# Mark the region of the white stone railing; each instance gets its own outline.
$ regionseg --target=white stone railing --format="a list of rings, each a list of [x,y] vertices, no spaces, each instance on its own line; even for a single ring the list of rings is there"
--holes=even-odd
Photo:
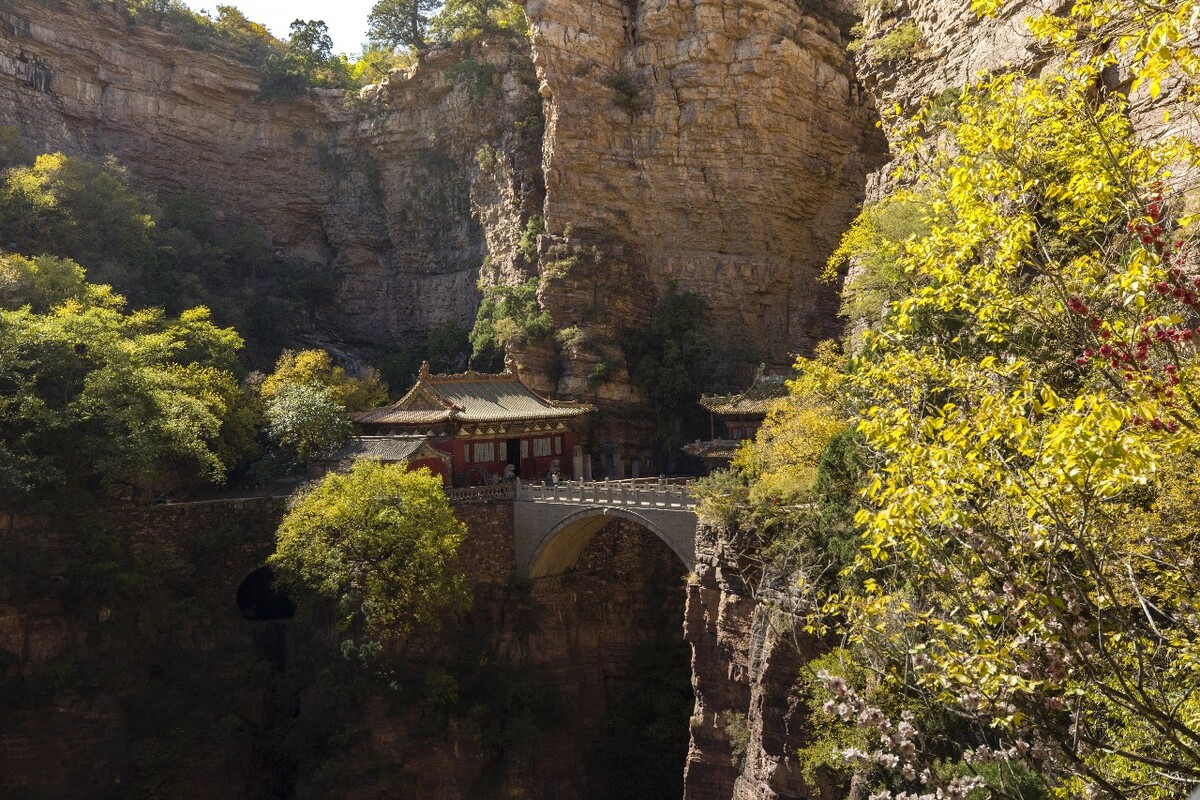
[[[696,503],[689,491],[689,479],[641,479],[593,481],[569,481],[556,484],[519,484],[516,493],[516,500],[524,502],[548,502],[591,505],[610,505],[689,510],[695,507]]]

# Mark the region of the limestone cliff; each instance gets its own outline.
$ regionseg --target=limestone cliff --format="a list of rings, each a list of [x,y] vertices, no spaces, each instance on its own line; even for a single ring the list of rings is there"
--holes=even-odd
[[[146,24],[130,24],[110,4],[71,0],[11,0],[0,5],[0,125],[15,125],[30,149],[94,156],[115,155],[148,187],[170,193],[189,190],[209,199],[220,213],[256,221],[280,260],[318,263],[338,276],[340,289],[325,305],[315,327],[298,337],[380,350],[412,340],[446,321],[469,328],[478,304],[477,282],[481,265],[490,253],[500,266],[509,259],[526,217],[541,205],[540,106],[526,46],[509,39],[431,52],[408,72],[397,72],[359,99],[334,90],[316,91],[291,103],[261,99],[257,72],[228,53],[185,46],[178,36]],[[491,155],[489,170],[481,169],[476,157],[484,146]]]
[[[448,321],[470,329],[480,302],[478,284],[485,261],[491,280],[509,278],[516,269],[516,250],[528,218],[540,211],[544,192],[540,167],[542,112],[526,44],[518,37],[498,36],[480,43],[431,50],[406,72],[394,71],[379,85],[364,90],[355,119],[331,149],[339,176],[329,203],[327,233],[338,255],[335,263],[345,280],[331,312],[340,330],[360,345],[383,347],[410,339]]]
[[[995,18],[981,18],[972,11],[969,4],[950,0],[897,0],[893,2],[867,4],[856,61],[863,85],[878,108],[915,109],[922,100],[936,101],[939,96],[957,90],[981,73],[1012,70],[1035,73],[1047,63],[1048,55],[1029,33],[1027,18],[1069,6],[1062,0],[1013,0],[1003,5]],[[1146,138],[1194,133],[1198,122],[1195,113],[1182,113],[1181,84],[1167,80],[1160,97],[1152,98],[1146,86],[1130,93],[1130,113],[1136,129]],[[1129,89],[1129,71],[1123,67],[1112,70],[1103,78],[1110,88]],[[873,175],[872,185],[879,188],[886,168]],[[1173,110],[1170,123],[1163,122],[1163,111]],[[912,35],[897,38],[897,32],[907,28]]]
[[[172,33],[129,22],[109,2],[9,0],[0,6],[0,124],[16,125],[31,149],[118,156],[144,184],[168,192],[190,190],[209,198],[222,212],[258,222],[279,260],[320,264],[337,278],[338,289],[299,338],[352,353],[410,344],[443,322],[470,328],[480,299],[478,288],[543,276],[539,300],[558,328],[579,326],[583,335],[566,348],[552,341],[517,349],[532,383],[547,391],[596,399],[618,419],[637,409],[620,344],[623,331],[643,326],[668,282],[705,297],[714,350],[749,368],[762,361],[781,364],[837,331],[835,291],[814,279],[862,200],[866,175],[883,161],[883,141],[843,46],[853,9],[848,0],[798,4],[791,0],[646,0],[527,0],[531,34],[426,51],[416,65],[353,97],[320,90],[291,103],[263,101],[254,70],[226,52],[185,45]],[[540,267],[516,251],[527,222],[535,213],[545,217]],[[618,444],[645,439],[645,430],[616,424],[600,438]],[[599,255],[576,271],[562,267],[583,249]]]
[[[525,0],[541,93],[546,101],[546,226],[552,238],[543,244],[543,272],[549,262],[552,280],[540,297],[559,325],[583,324],[592,336],[588,346],[569,353],[557,388],[571,394],[590,395],[587,378],[601,358],[620,363],[614,333],[641,323],[668,282],[706,298],[714,351],[735,349],[744,363],[784,363],[837,330],[835,291],[815,279],[861,201],[866,173],[881,164],[882,146],[874,131],[872,110],[859,88],[837,24],[849,15],[841,3],[798,4],[789,0],[641,0]],[[545,250],[556,245],[569,253],[586,244],[597,245],[607,260],[603,269],[563,273]],[[598,396],[616,403],[630,400],[626,376],[617,371]],[[530,353],[533,363],[545,363],[547,354]],[[542,369],[545,389],[555,383]]]
[[[817,780],[807,780],[796,753],[807,741],[810,709],[793,689],[804,663],[819,651],[819,644],[801,631],[794,618],[781,609],[787,606],[785,597],[757,595],[752,585],[755,568],[741,559],[735,537],[727,531],[702,525],[697,538],[697,568],[689,587],[684,635],[693,647],[693,682],[697,704],[691,724],[692,736],[685,772],[685,800],[780,800],[796,798],[825,797]]]

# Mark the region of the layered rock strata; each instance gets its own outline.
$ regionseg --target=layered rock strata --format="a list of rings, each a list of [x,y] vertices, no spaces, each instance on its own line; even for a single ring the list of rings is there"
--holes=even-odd
[[[129,22],[109,4],[77,0],[13,0],[0,6],[0,125],[14,125],[29,149],[98,157],[114,154],[145,186],[168,193],[192,191],[211,201],[219,214],[257,222],[278,260],[321,264],[340,278],[338,292],[324,303],[316,326],[297,337],[378,349],[416,341],[432,328],[448,323],[470,328],[479,302],[477,284],[483,262],[490,255],[501,274],[511,262],[526,218],[542,205],[540,104],[526,44],[519,37],[431,51],[414,66],[355,97],[333,90],[317,90],[291,102],[262,99],[256,70],[226,52],[186,47],[173,33]]]
[[[697,701],[691,724],[692,737],[685,770],[685,800],[788,800],[830,796],[828,786],[822,795],[819,777],[806,777],[796,751],[806,743],[811,709],[794,690],[803,665],[819,652],[819,644],[801,631],[802,626],[787,611],[786,597],[757,595],[749,582],[756,569],[740,559],[738,546],[727,531],[702,525],[697,538],[697,565],[688,590],[685,636],[693,648],[693,683]]]
[[[597,245],[608,261],[599,280],[592,271],[552,275],[555,284],[542,291],[543,303],[563,326],[585,320],[591,346],[567,353],[558,388],[577,396],[597,393],[587,381],[599,359],[619,360],[615,333],[644,324],[669,281],[706,299],[714,350],[736,350],[746,363],[784,363],[837,330],[835,292],[816,278],[861,201],[866,172],[879,165],[883,147],[873,131],[873,114],[858,87],[835,20],[843,17],[837,2],[812,13],[787,0],[642,0],[525,0],[541,94],[546,99],[546,226],[569,249]],[[617,365],[612,388],[599,388],[598,399],[624,400],[627,378]]]
[[[1050,53],[1033,38],[1027,22],[1031,17],[1063,11],[1070,5],[1059,0],[1014,0],[1003,5],[994,17],[979,17],[968,4],[949,0],[900,0],[866,5],[856,63],[863,85],[877,107],[914,111],[923,100],[934,101],[954,93],[984,73],[1014,71],[1036,73],[1050,62]],[[1164,81],[1162,94],[1154,98],[1145,84],[1129,93],[1130,113],[1138,134],[1150,140],[1165,136],[1195,136],[1200,130],[1200,121],[1185,99],[1181,82],[1177,77]],[[1129,92],[1131,82],[1127,64],[1109,70],[1103,78],[1106,88]],[[873,194],[885,191],[887,167],[872,175]],[[911,34],[897,38],[897,32],[907,28]]]

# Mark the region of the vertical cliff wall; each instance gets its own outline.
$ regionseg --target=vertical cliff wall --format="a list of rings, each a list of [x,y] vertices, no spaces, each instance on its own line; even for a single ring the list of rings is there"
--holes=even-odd
[[[1049,55],[1031,36],[1026,22],[1029,17],[1069,7],[1061,0],[1014,0],[1003,5],[994,18],[979,18],[967,4],[950,0],[899,0],[868,6],[862,26],[862,36],[856,62],[863,85],[877,107],[914,110],[923,99],[935,100],[941,95],[956,91],[983,72],[1012,70],[1036,73],[1048,63]],[[1153,98],[1145,85],[1129,93],[1130,115],[1139,134],[1151,140],[1166,135],[1196,135],[1200,127],[1193,107],[1188,107],[1179,81],[1166,80],[1161,95]],[[1107,88],[1130,91],[1128,67],[1123,65],[1109,71],[1104,78]],[[886,41],[905,26],[915,34],[907,47],[888,46]],[[873,193],[881,192],[886,167],[872,176]],[[1164,123],[1163,111],[1171,111],[1171,120]]]
[[[109,2],[10,0],[0,5],[0,125],[14,125],[30,150],[100,157],[114,154],[147,187],[169,193],[192,191],[211,201],[218,213],[257,222],[279,261],[321,264],[337,278],[338,291],[324,303],[314,328],[296,332],[296,339],[379,350],[414,341],[445,322],[470,328],[480,298],[476,286],[484,259],[490,256],[499,271],[511,260],[526,218],[542,204],[540,105],[527,46],[519,37],[434,50],[407,72],[395,72],[361,99],[336,90],[316,90],[290,103],[260,98],[258,72],[229,53],[187,45],[174,33],[127,21]]]
[[[636,0],[527,0],[535,63],[546,103],[546,224],[550,234],[603,247],[616,277],[591,304],[602,308],[592,321],[600,341],[606,328],[637,327],[669,280],[707,299],[716,348],[737,348],[747,362],[784,363],[837,330],[835,291],[815,279],[862,199],[866,173],[879,165],[883,147],[874,132],[872,112],[856,82],[837,23],[847,21],[851,9],[838,3],[798,4],[789,0]],[[564,275],[542,293],[545,304],[565,326],[585,315],[577,296],[597,283],[594,274]],[[567,366],[563,389],[585,395],[586,369]]]
[[[31,0],[12,0],[0,6],[0,124],[16,126],[24,142],[35,152],[59,151],[90,156],[115,155],[149,186],[171,192],[192,190],[212,200],[220,209],[256,220],[266,228],[273,245],[298,258],[326,262],[331,254],[322,234],[323,207],[329,194],[330,176],[322,170],[313,145],[330,137],[349,119],[336,93],[315,94],[292,103],[259,102],[257,73],[229,55],[186,48],[178,37],[145,24],[131,25],[108,4],[63,0],[42,3]]]
[[[778,800],[833,796],[811,777],[807,778],[796,754],[808,737],[810,708],[794,689],[806,661],[820,652],[818,645],[787,612],[786,597],[756,595],[751,586],[756,570],[740,557],[739,546],[730,532],[702,525],[697,538],[697,566],[688,590],[685,635],[693,650],[693,684],[696,695],[690,747],[685,768],[685,800]]]
[[[540,212],[544,194],[541,170],[542,112],[527,44],[520,36],[498,34],[492,39],[428,51],[412,69],[392,72],[385,81],[362,92],[353,123],[342,128],[330,151],[335,182],[327,211],[327,235],[337,254],[334,262],[344,281],[329,313],[338,329],[358,345],[381,347],[416,339],[437,325],[451,322],[470,330],[481,298],[477,285],[486,262],[489,282],[513,280],[519,242],[529,216]]]

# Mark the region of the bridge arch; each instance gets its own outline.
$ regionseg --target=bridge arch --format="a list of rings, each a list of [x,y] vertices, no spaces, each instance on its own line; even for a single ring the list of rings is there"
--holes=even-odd
[[[525,574],[533,579],[562,573],[573,566],[596,534],[610,522],[616,519],[623,519],[634,523],[647,530],[667,545],[690,572],[694,567],[694,535],[695,529],[694,516],[682,528],[677,524],[659,525],[651,516],[626,508],[610,506],[582,508],[561,518],[546,531],[535,544],[525,565]]]

